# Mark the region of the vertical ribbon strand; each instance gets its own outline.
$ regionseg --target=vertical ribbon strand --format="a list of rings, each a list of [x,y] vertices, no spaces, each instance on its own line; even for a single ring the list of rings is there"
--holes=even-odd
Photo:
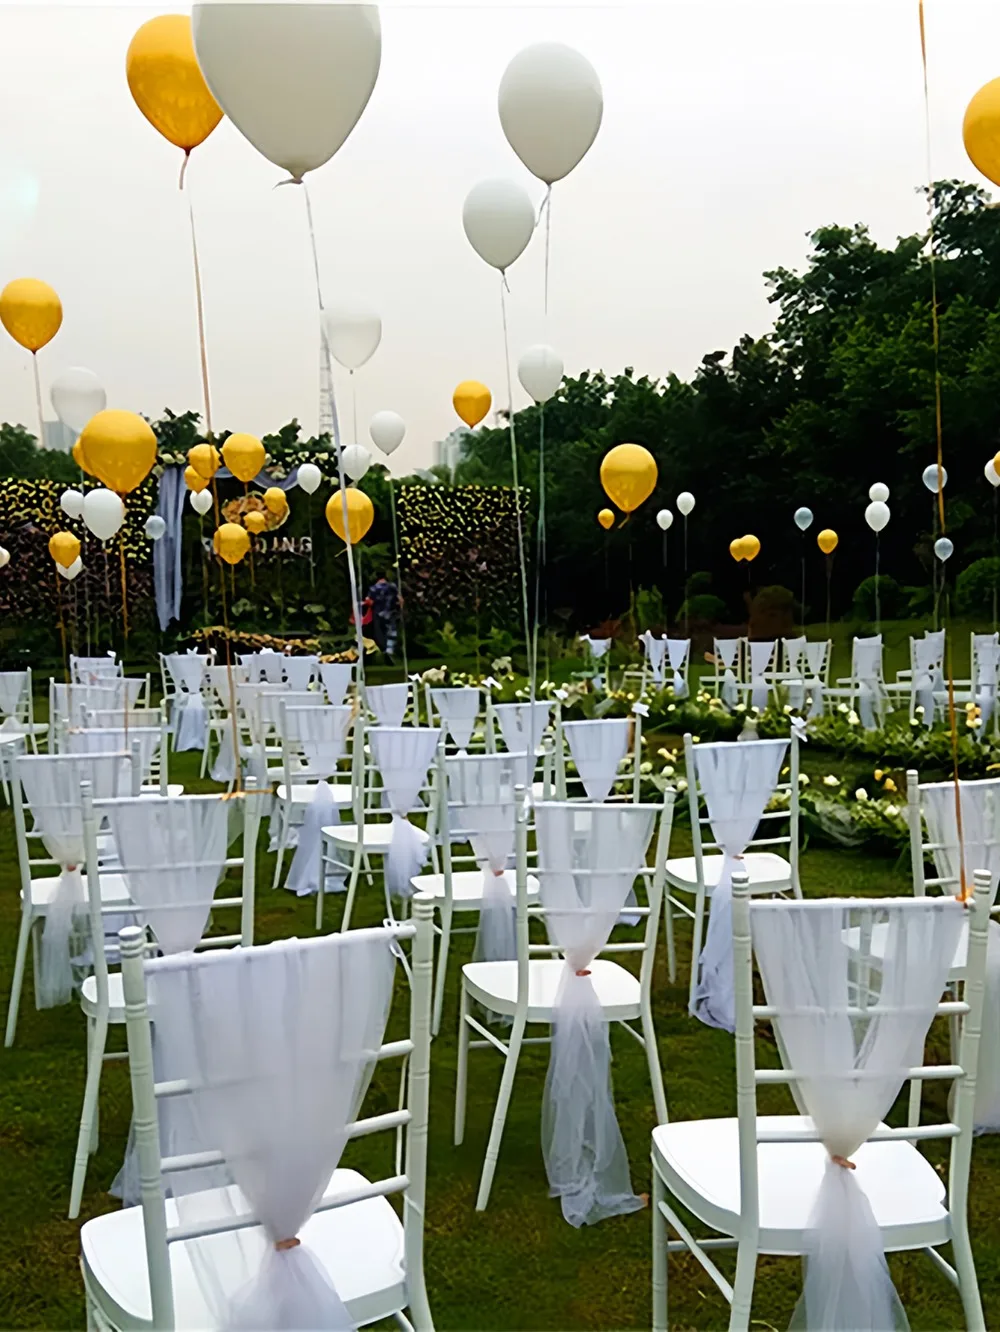
[[[508,417],[513,483],[515,494],[515,511],[517,531],[523,626],[529,673],[529,695],[531,702],[535,702],[536,688],[536,666],[533,655],[528,603],[528,586],[516,439],[514,420],[513,395],[505,289],[505,279],[501,273],[501,306],[508,408]]]

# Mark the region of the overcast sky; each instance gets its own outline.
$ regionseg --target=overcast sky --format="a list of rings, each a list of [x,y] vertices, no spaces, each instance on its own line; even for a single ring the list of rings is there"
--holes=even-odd
[[[500,129],[495,96],[505,64],[524,44],[554,38],[578,47],[596,66],[604,88],[605,120],[590,154],[554,191],[549,318],[543,316],[540,236],[510,271],[512,357],[533,342],[551,342],[572,374],[586,368],[690,375],[703,354],[770,326],[763,270],[804,261],[807,231],[825,223],[865,221],[881,243],[924,226],[924,203],[913,190],[927,178],[917,0],[658,0],[650,5],[381,5],[384,58],[372,100],[344,149],[311,179],[326,296],[372,305],[383,316],[383,345],[357,376],[359,435],[376,409],[393,408],[408,421],[407,439],[392,460],[397,473],[432,462],[432,443],[454,427],[451,390],[464,377],[486,381],[500,406],[506,401],[498,278],[469,248],[460,223],[464,195],[482,177],[509,174],[541,201],[542,187],[515,158]],[[31,275],[55,285],[64,303],[64,328],[39,357],[45,382],[71,364],[95,369],[109,390],[109,405],[155,414],[201,407],[187,201],[176,189],[180,154],[157,135],[133,105],[124,77],[125,52],[134,30],[146,18],[184,5],[56,6],[37,0],[32,5],[0,4],[0,280]],[[295,416],[312,431],[318,410],[317,323],[302,191],[271,188],[282,176],[226,120],[193,157],[188,177],[199,226],[215,426],[263,434]],[[933,174],[979,179],[963,153],[960,129],[966,101],[983,82],[1000,74],[1000,7],[992,0],[927,0]],[[0,419],[35,421],[29,356],[0,336]],[[347,374],[336,384],[347,439],[352,433]]]

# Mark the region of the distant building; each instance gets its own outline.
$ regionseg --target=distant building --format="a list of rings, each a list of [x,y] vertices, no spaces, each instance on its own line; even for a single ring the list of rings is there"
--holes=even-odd
[[[469,438],[473,435],[473,431],[468,427],[463,425],[452,431],[446,438],[435,443],[435,466],[446,466],[452,474],[460,461],[467,456]]]
[[[55,421],[44,421],[44,431],[43,448],[70,453],[77,434],[61,421]]]

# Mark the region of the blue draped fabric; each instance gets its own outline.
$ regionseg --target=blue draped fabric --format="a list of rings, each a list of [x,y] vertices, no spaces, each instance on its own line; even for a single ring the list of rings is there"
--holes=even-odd
[[[164,535],[153,545],[154,585],[157,615],[161,631],[166,630],[171,620],[179,619],[182,593],[182,563],[181,559],[182,523],[187,488],[183,478],[183,469],[179,466],[168,466],[160,477],[156,512],[162,517],[166,525]]]

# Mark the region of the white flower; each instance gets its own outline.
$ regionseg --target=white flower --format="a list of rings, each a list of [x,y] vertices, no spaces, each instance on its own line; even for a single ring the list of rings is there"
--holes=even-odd
[[[700,736],[696,735],[692,735],[692,744],[696,744],[700,743]]]
[[[662,770],[662,774],[667,777],[671,777],[675,774],[675,770],[674,766],[670,764],[665,764]]]
[[[840,785],[840,781],[834,774],[829,774],[823,778],[823,785],[830,787],[836,787]]]
[[[675,711],[675,705],[673,704],[669,704],[667,710],[668,712],[672,712]]]
[[[809,785],[810,779],[806,773],[800,773],[798,778],[799,784],[802,787]]]
[[[885,806],[884,812],[889,817],[897,817],[899,814],[899,809],[896,805],[890,804]]]
[[[843,714],[847,713],[849,709],[847,704],[843,702],[838,704],[837,711]]]
[[[640,766],[639,771],[641,775],[647,775],[653,772],[653,764],[650,762],[643,762]]]
[[[783,708],[783,712],[787,715],[791,714],[793,710],[791,704],[785,704]]]
[[[855,791],[855,798],[860,802],[868,801],[868,792],[863,788],[857,788]]]
[[[850,725],[855,726],[860,723],[860,719],[857,713],[853,709],[848,713],[847,720]]]
[[[668,759],[672,757],[671,752],[664,747],[661,747],[657,752],[658,756],[664,759]]]
[[[684,778],[680,778],[676,784],[676,788],[678,792],[683,792],[687,790],[688,784]]]

